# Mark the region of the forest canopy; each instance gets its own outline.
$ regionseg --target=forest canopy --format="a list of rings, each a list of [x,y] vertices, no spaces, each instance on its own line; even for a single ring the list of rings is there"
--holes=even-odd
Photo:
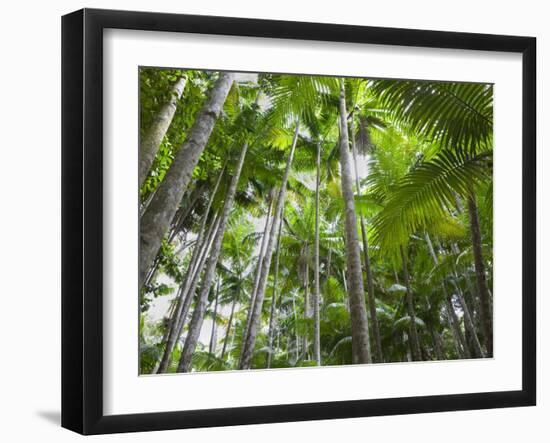
[[[493,252],[492,221],[493,86],[489,84],[331,77],[308,75],[260,74],[153,68],[140,68],[140,123],[139,164],[140,230],[139,284],[140,318],[139,345],[141,374],[275,368],[482,358],[493,356],[492,275]]]

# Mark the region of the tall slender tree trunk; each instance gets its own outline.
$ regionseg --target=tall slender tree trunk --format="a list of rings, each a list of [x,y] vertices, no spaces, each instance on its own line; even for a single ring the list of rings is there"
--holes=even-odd
[[[229,339],[233,320],[235,308],[236,307],[237,297],[233,300],[232,304],[230,314],[226,331],[223,344],[221,356],[220,358],[223,360],[226,352]]]
[[[170,125],[176,110],[178,101],[181,97],[187,81],[187,77],[181,76],[173,86],[170,92],[170,98],[164,105],[154,119],[152,123],[140,141],[139,152],[140,150],[139,173],[139,187],[143,184],[150,170],[157,153],[160,145]]]
[[[453,304],[451,296],[447,294],[445,300],[446,306],[446,310],[452,332],[454,336],[457,346],[458,353],[461,358],[471,358],[471,354],[466,342],[464,334],[460,326],[459,320],[456,314]]]
[[[410,333],[409,332],[413,359],[416,361],[421,361],[421,355],[420,344],[416,326],[416,320],[412,290],[410,284],[410,279],[407,261],[407,253],[404,247],[400,245],[403,269],[403,277],[405,281],[406,293],[406,304],[410,323],[409,327]]]
[[[282,221],[282,216],[284,208],[287,183],[290,172],[298,137],[299,127],[299,122],[297,119],[294,135],[285,170],[281,184],[269,237],[261,267],[261,272],[256,297],[254,302],[252,315],[249,330],[243,346],[239,365],[239,369],[250,369],[256,340],[257,331],[259,324],[265,295],[265,291],[271,263],[276,234]]]
[[[191,179],[193,171],[207,143],[234,80],[234,73],[221,73],[206,102],[200,111],[185,141],[177,153],[171,166],[157,190],[154,197],[141,218],[140,225],[139,283],[141,287],[147,271],[154,259],[161,245],[162,240],[168,229]]]
[[[463,311],[464,315],[464,321],[465,329],[471,338],[472,343],[474,352],[472,353],[475,358],[484,358],[485,354],[482,348],[476,333],[475,326],[468,306],[464,298],[462,291],[453,279],[452,283]],[[468,340],[465,341],[468,343]]]
[[[191,283],[187,286],[186,291],[190,295],[186,298],[187,302],[179,319],[177,330],[177,337],[180,337],[192,302],[202,274],[205,264],[210,252],[220,224],[221,218],[217,216],[216,222],[209,230],[205,246],[202,250],[199,260],[195,265],[193,269]]]
[[[371,321],[371,329],[373,333],[375,353],[377,362],[383,362],[383,358],[379,325],[376,308],[376,300],[374,292],[374,284],[370,259],[368,240],[366,230],[364,216],[361,213],[360,218],[360,222],[363,246],[363,250],[368,296],[368,302]],[[353,159],[354,165],[357,195],[361,196],[361,189],[358,170],[357,155],[357,151],[354,134],[355,132],[354,119],[352,115],[351,122],[351,136]]]
[[[347,127],[347,114],[344,82],[342,80],[341,84],[339,104],[340,134],[340,154],[341,184],[345,207],[346,256],[349,281],[348,283],[352,337],[352,360],[354,364],[371,363],[370,344],[369,337],[368,320],[364,295],[360,250],[357,232],[357,223],[353,187],[353,181],[349,153],[349,141]]]
[[[217,333],[216,335],[217,329],[217,315],[219,298],[220,286],[221,279],[219,277],[218,280],[216,289],[215,302],[212,323],[212,327],[210,340],[209,347],[209,354],[215,354],[216,349]]]
[[[470,226],[473,250],[477,286],[480,303],[480,315],[484,341],[488,357],[493,357],[493,330],[491,305],[485,270],[485,264],[483,259],[481,234],[477,204],[475,198],[475,194],[472,192],[468,199],[468,208],[470,220]]]
[[[262,238],[258,259],[252,292],[251,292],[246,324],[243,334],[242,343],[246,343],[247,336],[249,331],[252,318],[252,314],[257,292],[262,268],[262,265],[270,229],[271,210],[272,208],[273,198],[271,195],[269,202]]]
[[[277,240],[275,262],[274,276],[270,314],[269,322],[268,337],[268,344],[269,350],[267,358],[267,362],[266,367],[270,369],[272,360],[273,350],[273,335],[275,327],[275,316],[277,300],[278,288],[279,265],[280,261],[280,254],[282,223],[280,223],[279,228]]]
[[[223,239],[227,223],[232,207],[242,169],[248,148],[248,144],[246,141],[243,146],[228,189],[224,203],[219,227],[215,237],[207,263],[200,291],[189,328],[189,332],[185,341],[178,367],[178,372],[188,372],[190,369],[192,357],[196,347],[203,322],[210,289],[213,281],[216,268],[219,258]]]
[[[176,343],[180,336],[186,319],[194,297],[196,288],[201,275],[201,271],[209,251],[212,242],[219,225],[219,218],[216,213],[212,222],[205,240],[201,242],[197,241],[186,277],[180,288],[180,292],[178,304],[170,325],[170,329],[161,361],[157,373],[165,373],[168,369],[172,353]]]
[[[321,145],[318,141],[317,146],[316,173],[315,206],[315,233],[314,256],[314,295],[313,299],[314,331],[314,359],[317,365],[321,366],[320,333],[320,301],[321,299],[319,277],[319,234],[320,190],[320,169]]]
[[[311,317],[310,301],[309,292],[309,245],[307,241],[304,247],[305,259],[304,286],[304,318],[307,319]],[[308,338],[309,332],[309,327],[303,337],[303,347],[304,351],[305,359],[308,360],[309,352],[309,342]]]
[[[441,339],[439,335],[434,329],[431,325],[429,329],[430,334],[432,339],[434,352],[435,352],[437,360],[444,360],[445,358],[441,344]]]
[[[218,175],[218,176],[208,202],[197,236],[195,245],[189,265],[188,264],[187,274],[180,288],[178,303],[170,322],[170,331],[167,337],[164,353],[159,366],[158,373],[166,372],[174,346],[181,333],[181,329],[179,325],[186,316],[191,303],[200,274],[200,267],[198,273],[196,266],[200,261],[200,256],[206,256],[207,252],[203,247],[205,244],[208,248],[210,236],[216,221],[218,217],[213,218],[212,228],[207,236],[207,240],[205,243],[204,238],[207,221],[209,214],[227,165],[227,160]]]
[[[448,292],[444,282],[442,282],[441,287],[445,300],[445,310],[446,308],[448,322],[452,332],[458,354],[462,358],[470,358],[469,351],[466,347],[466,343],[463,332],[460,327],[456,313],[452,304],[452,300]],[[439,261],[429,234],[425,231],[425,239],[430,256],[435,266],[439,266]]]

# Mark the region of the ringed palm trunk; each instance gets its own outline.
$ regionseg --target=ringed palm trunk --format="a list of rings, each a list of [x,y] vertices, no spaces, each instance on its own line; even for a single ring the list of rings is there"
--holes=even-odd
[[[304,301],[303,314],[305,320],[311,317],[310,303],[309,288],[309,244],[306,242],[302,250],[302,257],[305,257],[305,266],[303,282],[304,292]],[[309,332],[308,328],[307,328],[302,338],[303,342],[302,346],[303,350],[304,359],[309,360],[309,342],[308,338]]]
[[[457,295],[458,299],[463,310],[464,316],[464,321],[465,329],[471,339],[472,347],[472,353],[475,358],[485,358],[485,354],[482,348],[476,333],[474,323],[468,306],[463,295],[462,291],[453,279],[452,283]],[[465,341],[469,344],[469,339]]]
[[[457,352],[461,358],[470,358],[469,350],[467,349],[465,337],[461,329],[453,306],[451,297],[448,293],[444,281],[441,286],[441,287],[445,300],[445,307],[449,324],[455,341],[455,345]],[[435,266],[439,266],[439,262],[429,234],[425,231],[425,239],[429,253]]]
[[[365,303],[362,272],[359,242],[357,232],[357,221],[356,217],[352,175],[349,154],[349,141],[347,127],[347,114],[344,82],[342,80],[341,85],[339,102],[340,136],[340,153],[341,185],[345,208],[346,259],[348,272],[348,297],[350,305],[350,309],[352,340],[352,361],[356,364],[371,362],[368,322]]]
[[[227,165],[226,161],[219,174],[206,207],[188,268],[186,277],[180,288],[177,306],[169,324],[170,328],[166,341],[164,353],[159,366],[158,373],[166,372],[174,346],[181,333],[180,323],[182,323],[182,318],[186,317],[194,294],[200,273],[200,271],[197,276],[197,263],[200,263],[200,257],[206,255],[207,251],[204,247],[210,245],[211,233],[218,217],[214,216],[211,232],[208,232],[206,243],[204,239],[207,221],[212,205]]]
[[[406,293],[406,304],[410,323],[409,328],[410,334],[410,340],[412,351],[412,356],[414,361],[419,361],[422,359],[419,339],[416,327],[416,321],[412,290],[410,284],[410,278],[408,270],[407,255],[403,246],[400,246],[403,268],[403,276],[405,281]]]
[[[216,291],[215,302],[213,315],[211,335],[210,339],[209,348],[209,354],[215,354],[216,349],[217,333],[216,335],[217,329],[216,324],[217,318],[217,314],[219,298],[220,286],[220,279],[218,278],[217,286]]]
[[[165,373],[168,369],[172,353],[177,341],[181,335],[182,330],[194,297],[196,288],[200,278],[201,270],[204,264],[214,237],[219,225],[219,218],[216,213],[209,229],[207,236],[201,243],[196,245],[193,254],[188,270],[187,276],[181,287],[176,310],[172,319],[169,332],[164,351],[157,373]]]
[[[270,220],[273,198],[270,198],[268,209],[266,214],[266,218],[260,248],[256,270],[254,281],[253,288],[250,298],[249,310],[248,308],[246,327],[243,332],[242,343],[245,343],[250,328],[250,324],[252,319],[252,314],[258,288],[261,272],[262,264],[270,228]]]
[[[148,269],[153,261],[161,245],[162,240],[168,229],[191,179],[193,171],[207,143],[234,80],[234,73],[221,73],[206,102],[201,109],[185,141],[178,151],[170,168],[140,220],[139,283],[141,287]]]
[[[493,357],[493,334],[492,317],[490,297],[486,278],[485,267],[482,250],[482,243],[477,204],[475,198],[475,194],[472,192],[468,199],[468,208],[470,220],[470,226],[473,249],[474,261],[475,266],[477,287],[480,301],[480,314],[484,341],[488,357]]]
[[[296,121],[296,126],[293,139],[286,166],[279,191],[279,193],[264,257],[262,261],[257,293],[254,302],[250,325],[245,341],[243,344],[239,365],[239,369],[250,369],[256,340],[257,330],[259,325],[265,294],[275,241],[281,220],[285,202],[286,188],[298,137],[299,127],[299,121]]]
[[[187,372],[190,370],[192,357],[196,347],[204,319],[209,294],[214,278],[216,268],[219,258],[225,230],[236,192],[238,183],[248,148],[248,143],[245,142],[242,149],[226,195],[219,226],[206,265],[200,291],[197,300],[189,328],[189,332],[185,341],[178,367],[178,372]]]
[[[237,301],[237,296],[233,301],[231,306],[231,310],[225,335],[222,350],[221,357],[219,357],[223,360],[226,352],[231,330],[233,319]]]
[[[433,347],[437,360],[444,360],[445,356],[443,352],[441,344],[441,340],[439,336],[432,326],[429,327],[429,332],[432,339],[433,345]]]
[[[139,187],[143,184],[150,170],[157,153],[160,145],[170,125],[176,110],[178,101],[181,97],[187,81],[187,77],[180,77],[173,86],[170,92],[170,98],[164,105],[154,119],[150,127],[140,141],[139,152],[140,150],[139,173]]]
[[[374,285],[371,265],[370,260],[369,247],[364,218],[362,214],[360,216],[360,222],[363,246],[363,251],[365,266],[367,286],[369,310],[371,318],[371,327],[373,334],[376,359],[379,362],[383,362],[383,358],[379,325],[376,308],[376,299],[374,293]],[[355,143],[354,131],[354,120],[352,116],[351,123],[351,135],[352,149],[354,165],[357,195],[361,196],[361,190],[358,171],[357,156],[357,151]]]
[[[452,302],[452,298],[446,294],[446,300],[445,300],[448,319],[454,338],[455,338],[456,346],[460,358],[471,358],[470,350],[469,349],[463,332],[460,326],[459,320],[457,316]]]
[[[275,325],[275,316],[277,299],[278,285],[279,268],[280,258],[280,242],[281,238],[282,222],[279,226],[278,236],[276,249],[275,264],[274,277],[272,295],[270,314],[268,334],[268,343],[269,351],[268,353],[266,367],[270,368],[272,359],[273,349],[273,336]]]
[[[320,293],[319,272],[319,217],[320,195],[320,167],[321,147],[320,143],[317,143],[316,176],[315,205],[315,233],[314,256],[314,284],[313,311],[314,319],[314,359],[317,365],[321,366],[320,333],[320,301],[321,297]]]

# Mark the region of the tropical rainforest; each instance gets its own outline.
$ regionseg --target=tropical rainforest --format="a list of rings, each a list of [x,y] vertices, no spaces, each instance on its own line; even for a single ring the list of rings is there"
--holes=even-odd
[[[140,219],[139,291],[140,317],[139,344],[141,374],[281,368],[487,358],[493,356],[492,219],[493,86],[489,84],[431,81],[328,77],[311,75],[261,74],[154,68],[139,68],[140,106],[139,177]]]

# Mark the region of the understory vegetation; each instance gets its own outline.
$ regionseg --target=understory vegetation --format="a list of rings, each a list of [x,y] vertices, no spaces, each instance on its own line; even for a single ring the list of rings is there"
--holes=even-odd
[[[150,68],[140,68],[140,261],[140,374],[149,374],[481,358],[493,356],[492,305],[493,246],[492,217],[493,88],[488,84],[327,77],[303,75],[255,74]]]

